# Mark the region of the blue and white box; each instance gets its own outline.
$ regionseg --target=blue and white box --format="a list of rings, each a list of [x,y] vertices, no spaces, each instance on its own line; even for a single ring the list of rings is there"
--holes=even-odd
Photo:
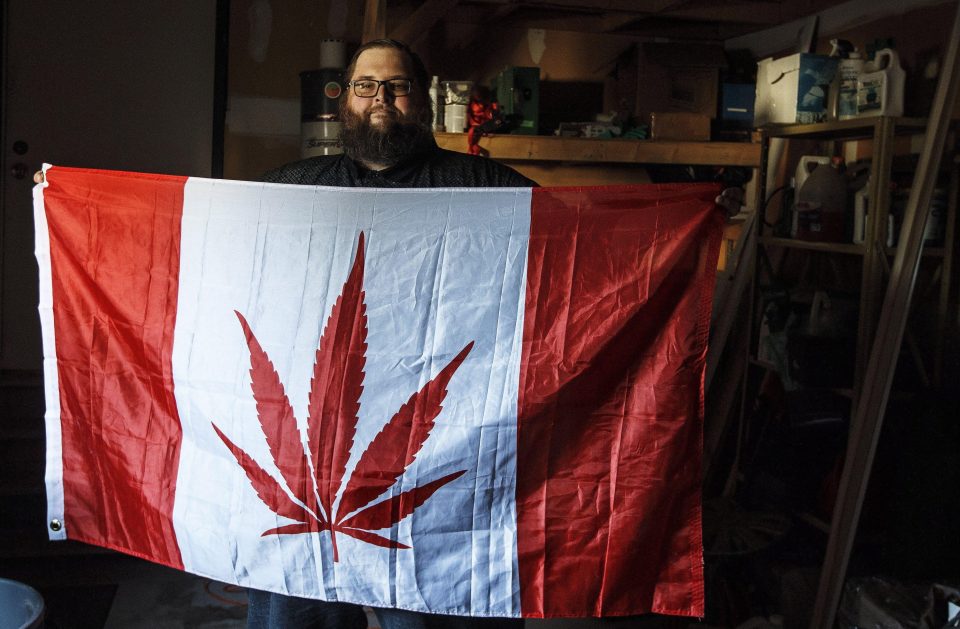
[[[837,70],[838,58],[805,53],[799,53],[778,59],[768,58],[758,62],[757,85],[755,108],[755,126],[771,123],[813,123],[826,121],[829,90]]]

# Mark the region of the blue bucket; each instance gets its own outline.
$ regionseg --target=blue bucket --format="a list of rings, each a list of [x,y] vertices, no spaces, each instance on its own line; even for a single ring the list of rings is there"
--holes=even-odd
[[[43,626],[44,612],[45,608],[42,596],[34,589],[22,583],[16,581],[0,578],[0,629],[37,629]]]

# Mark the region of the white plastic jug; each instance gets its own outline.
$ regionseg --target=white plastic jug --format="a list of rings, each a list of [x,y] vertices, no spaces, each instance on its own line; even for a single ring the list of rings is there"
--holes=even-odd
[[[816,167],[823,165],[829,165],[831,161],[831,157],[816,155],[805,155],[800,158],[798,162],[795,174],[796,190],[800,189],[806,180]]]
[[[845,230],[844,217],[846,210],[846,181],[841,169],[843,161],[840,157],[828,158],[828,165],[819,164],[798,187],[796,195],[796,209],[797,229],[794,237],[804,240],[827,242],[842,242]]]
[[[857,83],[857,103],[858,115],[863,116],[883,115],[888,116],[903,116],[903,108],[905,75],[896,52],[890,48],[877,51],[874,60],[865,64]]]
[[[813,170],[822,165],[829,165],[831,159],[827,156],[811,155],[805,155],[800,158],[797,165],[794,180],[794,206],[792,210],[790,229],[790,238],[796,238],[798,231],[798,220],[799,214],[795,205],[799,199],[797,194]]]

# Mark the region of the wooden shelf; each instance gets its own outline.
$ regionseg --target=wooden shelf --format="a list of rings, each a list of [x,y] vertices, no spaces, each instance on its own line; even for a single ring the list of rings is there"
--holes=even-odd
[[[765,369],[771,371],[776,371],[776,365],[767,361],[751,356],[747,359],[751,365]]]
[[[839,253],[855,255],[863,255],[865,249],[863,245],[848,243],[819,242],[777,237],[762,236],[759,241],[765,245],[779,246],[783,247],[816,251],[831,253]]]
[[[546,161],[608,163],[710,165],[760,167],[761,145],[757,143],[661,141],[655,140],[572,138],[551,136],[491,135],[481,138],[480,146],[488,151],[490,157],[499,160]],[[437,133],[435,136],[439,147],[460,152],[467,152],[467,134]]]
[[[921,256],[926,257],[937,257],[941,258],[945,256],[946,249],[943,246],[931,247],[925,245],[921,251]],[[884,251],[886,255],[892,257],[896,255],[897,249],[896,247],[884,247]]]
[[[763,133],[769,137],[782,137],[834,140],[845,140],[861,138],[874,138],[877,127],[885,120],[892,121],[897,133],[914,133],[924,131],[927,123],[926,119],[916,118],[890,118],[877,116],[847,120],[810,124],[773,124],[762,127]]]

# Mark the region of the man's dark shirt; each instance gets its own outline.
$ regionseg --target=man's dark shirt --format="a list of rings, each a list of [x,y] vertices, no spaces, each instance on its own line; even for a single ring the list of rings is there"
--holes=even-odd
[[[459,153],[442,149],[435,145],[428,149],[392,167],[378,171],[367,170],[345,155],[322,156],[305,159],[281,167],[267,173],[262,177],[263,181],[275,183],[348,187],[401,188],[460,187],[533,187],[537,184],[508,167],[486,158]]]

